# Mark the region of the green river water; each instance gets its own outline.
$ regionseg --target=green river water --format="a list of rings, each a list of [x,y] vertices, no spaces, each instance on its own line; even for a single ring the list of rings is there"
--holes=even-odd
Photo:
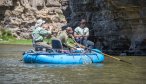
[[[69,64],[65,65],[61,64],[27,64],[20,61],[23,52],[31,48],[32,48],[32,46],[24,45],[7,45],[1,44],[0,47],[0,84],[146,84],[146,56],[121,56],[117,58],[119,58],[127,61],[132,63],[132,65],[118,61],[108,57],[105,57],[105,61],[103,63],[95,64],[84,64],[80,65],[76,64]]]

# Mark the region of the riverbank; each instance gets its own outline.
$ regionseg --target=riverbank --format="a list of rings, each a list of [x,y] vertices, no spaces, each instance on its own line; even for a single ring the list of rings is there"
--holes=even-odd
[[[31,45],[32,44],[32,40],[31,39],[27,40],[17,40],[13,39],[12,41],[12,39],[10,40],[5,41],[7,40],[0,40],[0,44],[16,44],[27,45]]]

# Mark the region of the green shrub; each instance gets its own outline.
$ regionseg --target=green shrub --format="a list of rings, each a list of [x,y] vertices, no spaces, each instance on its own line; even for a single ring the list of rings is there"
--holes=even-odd
[[[10,30],[2,28],[0,30],[0,39],[8,41],[8,40],[15,39],[15,38],[12,34]]]

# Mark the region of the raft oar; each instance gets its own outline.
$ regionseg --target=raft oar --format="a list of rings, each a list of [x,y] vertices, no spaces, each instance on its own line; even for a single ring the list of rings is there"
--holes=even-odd
[[[99,51],[97,52],[103,54],[103,55],[117,60],[123,62],[130,64],[133,64],[131,63],[126,61],[116,57],[103,53],[100,51]],[[89,47],[84,46],[85,48],[92,51],[96,52],[98,51],[95,51],[91,49],[87,48]],[[78,44],[75,40],[75,39],[72,38],[73,41]],[[78,46],[80,47],[79,44]]]
[[[87,49],[93,51],[93,52],[97,52],[104,55],[105,56],[115,59],[119,61],[124,62],[129,64],[133,64],[131,63],[126,61],[116,57],[103,53],[99,50],[97,49],[98,50],[90,49],[86,47]]]
[[[133,64],[131,63],[121,59],[107,54],[100,52],[99,53],[103,54],[103,55],[117,60],[123,62],[130,64]],[[92,49],[92,51],[93,51],[93,50]]]

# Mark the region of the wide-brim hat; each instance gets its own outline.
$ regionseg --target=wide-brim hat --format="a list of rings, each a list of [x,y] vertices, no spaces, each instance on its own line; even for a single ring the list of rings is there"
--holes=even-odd
[[[45,21],[41,19],[39,19],[38,21],[37,19],[35,26],[40,26],[45,23]]]

